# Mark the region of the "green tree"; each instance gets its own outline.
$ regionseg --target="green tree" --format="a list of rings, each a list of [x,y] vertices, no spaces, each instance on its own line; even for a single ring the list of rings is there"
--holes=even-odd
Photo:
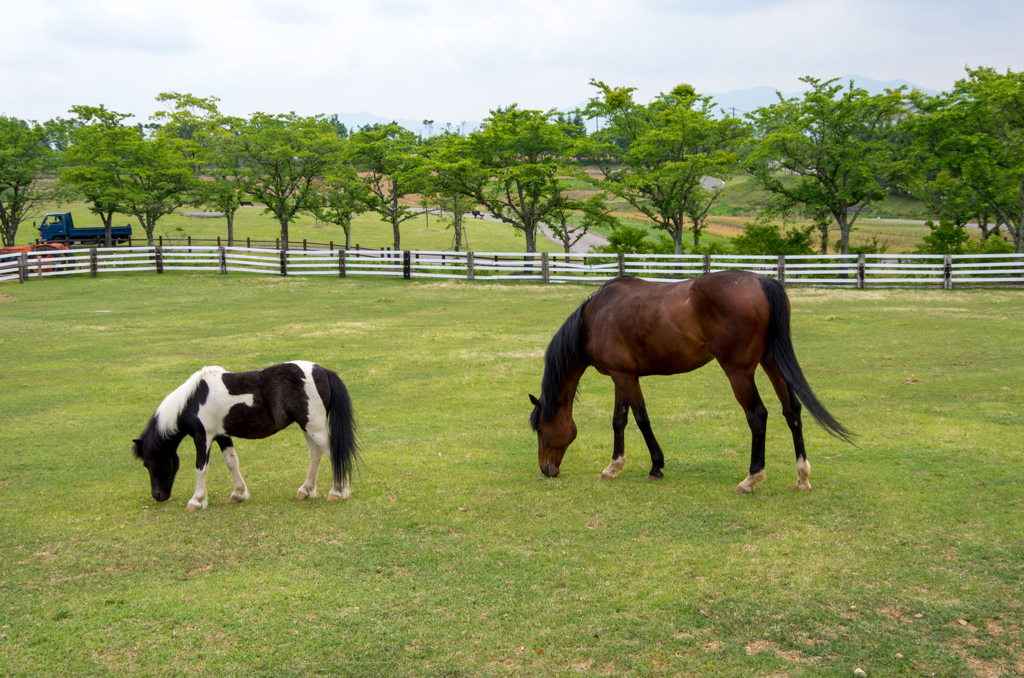
[[[918,147],[935,168],[944,170],[994,212],[997,220],[1012,234],[1016,253],[1024,252],[1024,73],[1008,70],[1004,75],[990,68],[967,69],[967,77],[958,81],[950,92],[934,97],[915,95],[914,101],[923,113],[908,121],[916,134]]]
[[[534,110],[524,110],[513,105],[505,109],[493,110],[481,128],[468,136],[468,151],[471,167],[478,169],[465,189],[475,203],[484,206],[494,216],[524,235],[528,254],[536,252],[537,229],[541,223],[550,220],[552,214],[566,205],[558,178],[571,172],[565,163],[573,142],[559,125],[550,121],[549,114]],[[479,181],[484,174],[488,181]]]
[[[62,156],[60,179],[61,191],[81,195],[90,205],[90,211],[100,217],[105,231],[105,246],[111,247],[111,230],[114,213],[130,213],[125,201],[118,173],[128,164],[125,148],[140,131],[122,123],[132,115],[109,110],[102,106],[88,106],[81,105],[71,107],[75,117],[63,122],[62,126],[66,131],[66,149]]]
[[[461,251],[465,237],[463,215],[476,205],[475,196],[482,193],[489,179],[489,175],[475,158],[472,146],[466,137],[446,129],[437,136],[430,138],[426,156],[427,161],[420,169],[424,194],[440,207],[443,212],[452,214],[453,246],[455,251]]]
[[[302,211],[312,210],[317,204],[317,187],[331,167],[340,162],[341,141],[334,126],[320,117],[300,117],[293,113],[274,115],[257,112],[241,125],[237,143],[237,154],[241,165],[238,175],[242,189],[257,201],[267,206],[265,212],[273,214],[280,224],[281,247],[286,250],[289,245],[289,223]]]
[[[150,118],[161,125],[155,134],[169,140],[186,161],[196,179],[200,178],[204,167],[211,159],[215,139],[218,134],[221,117],[217,104],[218,97],[200,98],[188,93],[183,94],[171,91],[157,95],[156,100],[166,106],[167,110],[157,112]]]
[[[362,174],[362,179],[372,197],[368,204],[371,210],[380,215],[381,220],[392,225],[394,249],[398,251],[401,246],[400,225],[419,213],[400,203],[401,199],[422,189],[422,172],[423,158],[416,150],[416,135],[394,123],[386,125],[366,126],[350,136],[344,158]]]
[[[793,205],[803,204],[817,217],[829,213],[840,230],[842,254],[849,254],[850,232],[859,215],[871,202],[883,199],[889,189],[904,183],[909,175],[909,164],[896,157],[894,139],[897,124],[905,115],[903,89],[872,95],[851,83],[846,91],[835,79],[824,81],[808,76],[800,79],[811,88],[802,96],[777,102],[748,115],[758,133],[758,142],[749,160],[750,169],[762,187]],[[794,188],[783,180],[782,171],[802,179]]]
[[[234,217],[240,206],[246,190],[242,169],[239,139],[245,121],[233,117],[225,116],[217,120],[209,141],[205,173],[199,187],[198,201],[224,214],[226,219],[228,246],[234,246]]]
[[[0,227],[2,231],[2,241],[5,246],[14,246],[19,224],[37,209],[41,202],[47,200],[51,192],[47,175],[52,165],[53,154],[47,142],[47,132],[44,126],[10,117],[0,116]]]
[[[369,210],[372,198],[367,186],[358,176],[355,170],[350,165],[339,164],[327,171],[323,180],[318,184],[313,212],[320,221],[340,226],[344,233],[346,250],[351,247],[351,220],[354,215]]]
[[[737,148],[747,135],[747,126],[738,118],[716,117],[711,97],[698,95],[691,86],[682,84],[645,106],[632,101],[633,88],[623,87],[614,88],[594,79],[590,83],[600,90],[599,96],[591,99],[586,109],[589,118],[606,118],[606,127],[579,144],[578,153],[595,161],[603,175],[603,181],[590,180],[625,199],[671,237],[676,254],[683,254],[683,234],[689,218],[695,248],[699,247],[701,231],[718,192],[705,188],[705,177],[726,180],[737,162]]]

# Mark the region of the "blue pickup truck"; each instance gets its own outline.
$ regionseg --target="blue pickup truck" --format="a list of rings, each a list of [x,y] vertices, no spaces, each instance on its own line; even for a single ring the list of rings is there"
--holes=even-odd
[[[103,227],[95,228],[75,228],[71,213],[50,213],[45,216],[39,227],[40,240],[44,242],[59,242],[67,244],[102,244],[105,240],[105,232]],[[115,245],[119,243],[129,242],[132,235],[132,229],[130,225],[111,228],[111,243]]]

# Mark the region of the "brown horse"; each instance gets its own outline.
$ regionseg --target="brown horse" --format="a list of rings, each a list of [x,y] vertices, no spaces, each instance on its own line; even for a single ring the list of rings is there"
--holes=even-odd
[[[578,433],[571,414],[578,384],[589,365],[613,379],[615,389],[613,421],[614,442],[612,460],[600,477],[613,480],[624,467],[624,431],[630,409],[650,451],[652,464],[649,478],[662,479],[664,455],[652,431],[639,382],[640,376],[688,373],[716,359],[730,380],[735,397],[743,408],[752,434],[749,476],[737,486],[736,492],[750,492],[766,477],[764,460],[767,411],[758,393],[754,377],[758,363],[765,370],[779,398],[796,447],[797,489],[811,489],[801,425],[801,401],[824,430],[850,443],[851,434],[818,401],[800,369],[791,342],[789,301],[783,286],[774,279],[743,271],[724,271],[673,284],[652,283],[629,277],[614,278],[578,307],[554,336],[546,351],[541,399],[529,396],[534,408],[530,423],[538,435],[540,470],[548,477],[557,476],[566,450]]]

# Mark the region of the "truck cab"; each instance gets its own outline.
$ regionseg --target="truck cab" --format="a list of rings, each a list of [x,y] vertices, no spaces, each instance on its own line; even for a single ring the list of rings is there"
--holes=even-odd
[[[63,213],[50,213],[46,215],[40,224],[39,229],[40,239],[43,241],[68,240],[70,235],[74,231],[74,226],[72,216],[70,212]]]

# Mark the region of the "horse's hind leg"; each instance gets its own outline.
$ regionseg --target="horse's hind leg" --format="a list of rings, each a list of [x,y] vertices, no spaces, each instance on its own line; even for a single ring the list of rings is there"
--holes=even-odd
[[[314,438],[308,433],[304,431],[304,436],[307,444],[310,460],[310,464],[305,481],[298,490],[296,498],[300,500],[308,498],[313,498],[317,497],[316,485],[318,472],[323,450]]]
[[[747,370],[726,368],[726,372],[737,400],[743,408],[752,434],[751,457],[748,475],[736,488],[737,493],[752,493],[755,487],[765,479],[765,443],[767,424],[767,410],[760,397],[754,379],[754,368]]]
[[[796,489],[812,489],[809,481],[810,465],[806,458],[805,446],[802,431],[801,411],[802,407],[800,402],[774,364],[762,364],[762,366],[771,381],[782,406],[784,415],[792,433],[796,458],[797,482]]]
[[[231,474],[235,488],[229,498],[230,503],[240,502],[249,498],[249,494],[245,483],[239,471],[238,460],[231,437],[226,436],[219,436],[215,439],[220,447],[225,462]]]

